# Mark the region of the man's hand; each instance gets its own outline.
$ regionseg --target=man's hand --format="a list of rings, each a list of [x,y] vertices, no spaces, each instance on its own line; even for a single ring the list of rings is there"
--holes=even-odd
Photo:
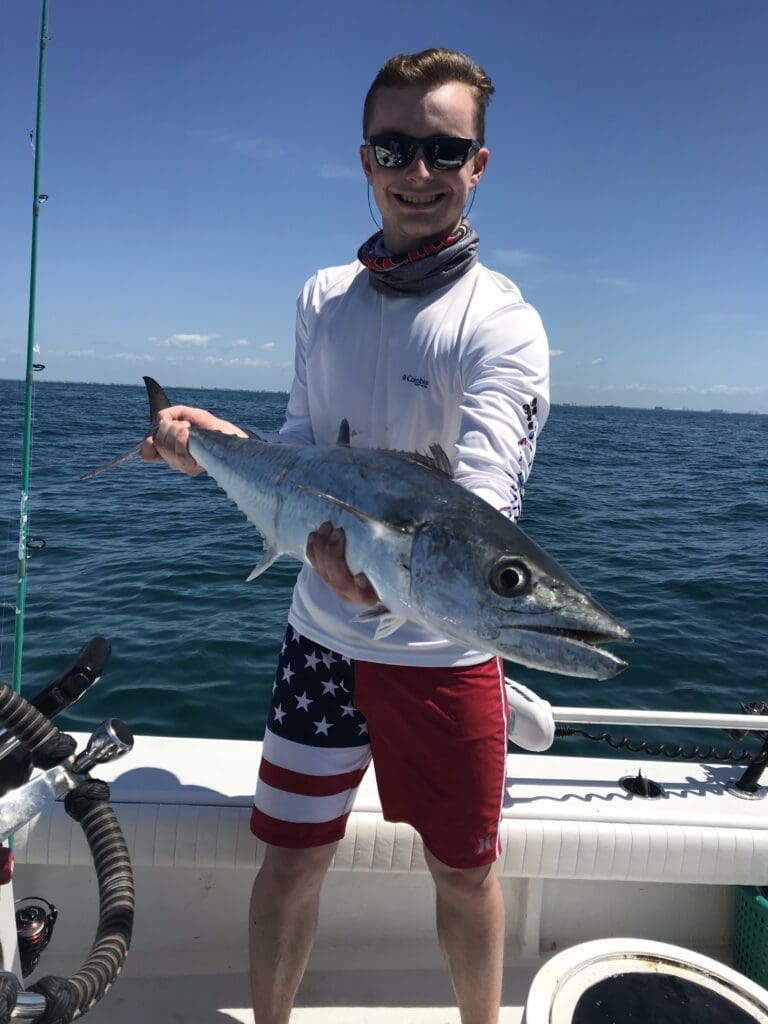
[[[188,447],[189,433],[191,426],[214,430],[246,438],[246,433],[230,422],[216,417],[206,410],[183,406],[173,406],[158,413],[155,435],[146,438],[141,451],[142,460],[148,462],[165,462],[172,468],[190,475],[197,475],[203,471],[189,453]]]
[[[380,601],[378,596],[364,573],[351,574],[345,560],[345,535],[343,529],[338,528],[334,529],[330,522],[325,522],[317,530],[309,534],[306,548],[307,558],[320,577],[328,584],[341,599],[353,603],[375,606]]]

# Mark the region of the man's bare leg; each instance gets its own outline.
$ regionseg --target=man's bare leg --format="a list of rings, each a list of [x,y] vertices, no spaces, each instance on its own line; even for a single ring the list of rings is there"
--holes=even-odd
[[[459,1007],[462,1024],[497,1024],[501,997],[504,944],[504,901],[499,883],[492,864],[475,869],[452,869],[438,860],[425,849],[425,855],[436,886],[436,913],[438,937],[445,957]]]
[[[288,1024],[298,986],[303,976],[313,945],[316,931],[320,890],[337,845],[333,844],[302,850],[267,846],[264,862],[255,880],[251,897],[249,923],[251,989],[255,1024]]]

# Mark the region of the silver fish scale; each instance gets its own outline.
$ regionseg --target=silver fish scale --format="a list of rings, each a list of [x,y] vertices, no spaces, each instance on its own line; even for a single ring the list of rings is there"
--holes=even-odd
[[[283,445],[193,428],[188,446],[193,457],[215,480],[261,533],[265,543],[264,570],[282,553],[305,561],[306,536],[327,520],[346,531],[346,560],[352,573],[365,572],[390,615],[384,629],[409,619],[473,649],[512,658],[528,666],[599,678],[612,678],[626,663],[588,641],[629,639],[629,632],[585,592],[555,561],[510,521],[445,474],[398,453],[340,445],[334,447]]]
[[[383,602],[392,610],[410,610],[410,552],[414,535],[396,527],[400,524],[418,524],[448,502],[439,493],[441,483],[455,486],[444,476],[392,453],[365,449],[274,444],[224,435],[213,431],[193,430],[190,435],[190,452],[261,533],[270,549],[305,561],[306,536],[327,520],[346,531],[346,559],[352,573],[365,571]],[[327,495],[365,512],[365,519],[328,499]]]
[[[189,450],[194,459],[211,475],[264,537],[264,558],[253,574],[258,575],[283,553],[305,561],[307,535],[327,520],[346,531],[346,560],[352,573],[365,572],[383,603],[365,614],[380,618],[378,630],[383,637],[408,619],[472,649],[508,657],[530,667],[607,680],[627,666],[599,643],[631,640],[631,634],[544,551],[511,522],[427,460],[407,454],[339,445],[332,447],[286,445],[196,428],[190,431]],[[153,430],[160,412],[171,404],[157,382],[145,377],[150,400]],[[84,475],[87,479],[139,455],[143,445],[137,445],[128,453]]]

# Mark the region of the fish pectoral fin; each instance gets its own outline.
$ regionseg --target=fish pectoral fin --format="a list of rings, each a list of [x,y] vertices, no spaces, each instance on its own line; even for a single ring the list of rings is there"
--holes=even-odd
[[[89,470],[80,476],[80,480],[87,480],[135,459],[139,457],[143,444],[143,440],[128,451],[116,457],[109,461]]]
[[[345,501],[327,493],[306,485],[296,485],[296,489],[305,491],[330,503],[346,511],[363,522],[376,525],[402,533],[411,533],[415,528],[414,523],[407,521],[398,522],[381,519]]]
[[[262,560],[258,563],[247,577],[246,582],[250,582],[258,577],[271,567],[280,556],[281,553],[271,545],[262,537],[263,551],[263,555]]]
[[[352,621],[357,622],[366,622],[378,620],[374,639],[379,640],[388,637],[398,629],[406,620],[402,617],[392,612],[384,605],[380,603],[369,608],[355,616]]]

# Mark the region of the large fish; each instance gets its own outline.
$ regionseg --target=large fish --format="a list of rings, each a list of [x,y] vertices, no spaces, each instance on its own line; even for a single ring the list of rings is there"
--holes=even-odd
[[[306,561],[307,535],[326,520],[346,531],[346,560],[352,573],[365,572],[382,603],[359,614],[359,620],[376,620],[378,636],[389,635],[406,619],[468,647],[501,656],[530,667],[569,675],[605,679],[616,676],[627,664],[598,644],[631,640],[630,633],[515,524],[452,479],[448,456],[436,445],[428,456],[350,446],[349,426],[342,420],[338,443],[333,447],[272,443],[259,437],[242,438],[196,427],[189,432],[189,452],[262,534],[263,557],[248,579],[261,575],[283,554]],[[145,377],[153,425],[159,410],[171,406],[163,390],[153,379]],[[140,446],[85,475],[92,476],[138,455]]]

